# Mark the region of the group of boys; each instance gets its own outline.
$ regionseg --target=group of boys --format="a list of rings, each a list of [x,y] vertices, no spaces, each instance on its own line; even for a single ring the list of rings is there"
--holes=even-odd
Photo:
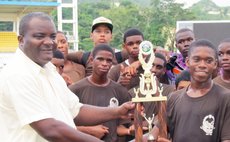
[[[133,28],[128,29],[124,34],[122,51],[115,53],[108,43],[112,40],[112,34],[113,28],[112,21],[104,17],[100,17],[94,20],[92,26],[92,30],[90,36],[95,46],[90,53],[80,51],[68,54],[68,42],[63,32],[56,32],[54,24],[50,17],[43,13],[30,13],[22,19],[20,25],[19,47],[17,54],[16,62],[6,68],[1,75],[0,90],[0,112],[3,117],[0,121],[2,127],[0,128],[3,133],[2,139],[7,142],[14,141],[26,141],[30,142],[45,141],[63,141],[67,142],[78,141],[100,141],[102,140],[107,142],[126,141],[133,139],[134,126],[131,118],[127,118],[130,111],[134,109],[134,105],[129,103],[134,93],[133,89],[139,87],[139,75],[144,72],[138,59],[140,43],[144,40],[144,35],[140,30]],[[167,103],[143,103],[147,117],[152,116],[153,112],[157,115],[152,125],[154,126],[151,132],[156,141],[190,142],[194,141],[201,142],[230,142],[230,132],[228,128],[230,125],[230,93],[229,89],[230,83],[230,40],[228,39],[222,41],[217,49],[209,40],[199,40],[195,41],[194,33],[188,29],[181,29],[176,34],[176,45],[181,54],[179,55],[174,55],[175,59],[173,62],[167,61],[165,56],[156,52],[151,71],[156,76],[158,86],[163,88],[162,94],[168,97]],[[57,65],[59,72],[65,80],[61,79],[61,76],[53,71],[53,66],[50,64],[52,57],[64,59],[61,64]],[[183,77],[189,75],[188,83],[179,90],[179,85]],[[176,67],[184,71],[176,78],[173,72]],[[219,75],[213,80],[213,74],[217,69],[218,65],[220,69]],[[176,87],[179,91],[175,91],[174,83],[176,79]],[[21,66],[21,69],[16,71],[14,68]],[[166,75],[167,81],[162,81]],[[53,51],[57,48],[61,52]],[[171,69],[166,71],[168,65]],[[145,135],[143,141],[147,141]],[[51,61],[55,64],[56,60]],[[1,80],[7,80],[5,83]],[[14,126],[10,127],[13,122]],[[63,85],[66,81],[67,85]],[[73,129],[77,126],[77,130]]]

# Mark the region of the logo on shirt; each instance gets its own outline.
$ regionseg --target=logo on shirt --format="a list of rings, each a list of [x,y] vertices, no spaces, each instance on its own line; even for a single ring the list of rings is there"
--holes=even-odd
[[[118,100],[114,97],[110,99],[110,102],[109,107],[117,107],[119,105]]]
[[[214,128],[215,129],[214,125],[215,123],[215,119],[213,115],[209,114],[210,115],[205,116],[203,120],[202,125],[200,128],[207,134],[205,135],[210,135],[211,136],[213,132]]]

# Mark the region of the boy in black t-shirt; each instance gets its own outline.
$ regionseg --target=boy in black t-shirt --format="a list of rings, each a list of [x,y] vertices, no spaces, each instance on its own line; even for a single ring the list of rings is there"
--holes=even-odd
[[[230,110],[230,91],[212,82],[212,72],[216,69],[217,65],[217,50],[215,46],[210,42],[206,40],[198,40],[190,45],[188,56],[186,60],[186,64],[189,68],[189,70],[191,77],[191,85],[188,87],[178,91],[172,93],[168,101],[167,107],[167,111],[168,125],[173,142],[230,142]]]

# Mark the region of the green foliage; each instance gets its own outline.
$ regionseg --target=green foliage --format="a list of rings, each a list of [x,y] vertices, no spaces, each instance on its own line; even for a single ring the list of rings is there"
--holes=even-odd
[[[175,3],[175,0],[93,0],[79,0],[78,7],[79,12],[78,15],[79,45],[79,49],[87,51],[92,49],[93,44],[90,38],[91,26],[92,22],[96,17],[103,16],[108,18],[112,20],[114,26],[112,46],[119,49],[121,47],[123,40],[123,33],[129,28],[134,27],[140,29],[144,33],[145,39],[151,41],[155,45],[169,48],[172,52],[174,49],[174,37],[176,25],[176,21],[193,20],[229,20],[230,18],[229,14],[230,8],[228,7],[221,8],[217,6],[210,0],[202,0],[190,8],[184,9],[182,4]],[[64,9],[63,18],[71,18],[72,14],[68,9]],[[68,25],[64,25],[65,30],[71,30],[72,27]],[[57,19],[56,13],[54,11],[54,19]],[[211,14],[212,11],[219,13],[220,14]]]

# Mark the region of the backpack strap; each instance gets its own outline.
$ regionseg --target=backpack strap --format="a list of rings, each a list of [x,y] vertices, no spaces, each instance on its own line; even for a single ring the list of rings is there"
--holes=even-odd
[[[86,64],[90,55],[91,52],[89,50],[88,52],[84,52],[82,57],[81,62],[84,67],[86,67]]]

